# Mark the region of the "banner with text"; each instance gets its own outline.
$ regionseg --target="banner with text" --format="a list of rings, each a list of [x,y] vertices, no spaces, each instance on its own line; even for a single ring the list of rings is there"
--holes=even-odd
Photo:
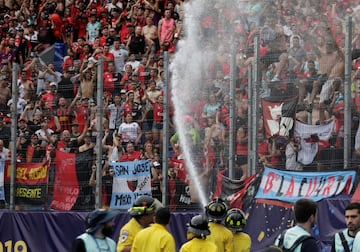
[[[3,159],[1,159],[0,162],[0,200],[5,200],[5,196],[4,183],[4,165],[5,163]]]
[[[29,204],[40,205],[45,203],[47,194],[48,172],[48,162],[44,163],[18,163],[16,169],[16,188],[15,195],[17,203]],[[10,171],[11,166],[8,166],[8,172]]]
[[[255,197],[258,199],[270,199],[288,202],[292,203],[301,198],[308,198],[317,201],[337,195],[342,194],[350,194],[355,182],[356,175],[356,171],[351,170],[324,172],[304,172],[281,170],[265,168],[261,180],[260,186]]]
[[[110,206],[111,208],[122,209],[129,209],[132,205],[135,199],[140,195],[146,194],[151,195],[151,172],[150,161],[146,160],[139,160],[141,161],[127,162],[112,162],[108,165],[114,168],[113,189]]]
[[[51,209],[62,210],[71,210],[77,200],[80,191],[79,186],[78,179],[77,179],[75,162],[76,154],[72,153],[68,153],[60,151],[57,151],[55,160],[56,166],[55,179],[53,196],[51,204]]]

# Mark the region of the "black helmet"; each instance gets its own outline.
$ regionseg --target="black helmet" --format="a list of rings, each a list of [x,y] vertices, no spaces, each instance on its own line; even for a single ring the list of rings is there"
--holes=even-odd
[[[228,209],[226,203],[220,198],[216,198],[205,207],[207,218],[208,216],[209,220],[218,221],[222,221],[226,215]]]
[[[188,225],[188,232],[195,234],[197,236],[204,237],[210,234],[210,232],[208,224],[208,219],[203,215],[197,215],[193,217]]]
[[[225,226],[234,232],[241,232],[243,229],[246,223],[245,215],[243,211],[237,208],[233,208],[228,211],[225,218]]]
[[[155,213],[156,208],[156,204],[154,199],[150,196],[146,195],[142,195],[142,196],[137,197],[132,207],[127,211],[129,212],[131,216],[138,216]]]

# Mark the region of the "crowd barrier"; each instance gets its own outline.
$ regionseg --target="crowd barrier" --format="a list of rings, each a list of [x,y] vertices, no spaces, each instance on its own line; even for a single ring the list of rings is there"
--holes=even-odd
[[[3,210],[0,213],[0,224],[1,228],[0,237],[0,251],[18,251],[37,252],[46,251],[59,252],[70,251],[72,240],[74,239],[85,230],[85,218],[89,212],[64,212],[54,211],[22,212]],[[292,209],[284,207],[280,204],[259,201],[253,203],[247,211],[248,218],[245,230],[252,238],[252,251],[259,251],[266,246],[272,243],[277,235],[284,229],[294,224]],[[340,195],[319,201],[318,222],[314,230],[314,235],[321,243],[323,247],[323,251],[329,251],[329,247],[334,234],[345,227],[344,218],[344,210],[346,206],[350,201],[352,195]],[[186,240],[186,225],[195,214],[200,213],[193,211],[183,211],[181,212],[173,212],[169,226],[169,230],[173,234],[178,249]],[[130,216],[125,212],[121,212],[115,219],[116,226],[113,237],[117,242],[120,228],[129,220]]]

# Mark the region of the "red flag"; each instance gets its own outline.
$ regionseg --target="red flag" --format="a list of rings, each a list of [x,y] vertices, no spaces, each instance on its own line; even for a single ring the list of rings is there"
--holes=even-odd
[[[53,196],[51,204],[51,209],[62,210],[71,210],[77,199],[79,194],[79,186],[76,173],[76,168],[75,164],[76,154],[72,153],[68,153],[60,151],[57,151],[55,161],[56,167],[56,171]]]
[[[187,177],[187,173],[186,169],[185,160],[179,159],[171,159],[170,161],[172,164],[176,172],[178,178],[184,182],[184,183],[188,184],[189,182]]]

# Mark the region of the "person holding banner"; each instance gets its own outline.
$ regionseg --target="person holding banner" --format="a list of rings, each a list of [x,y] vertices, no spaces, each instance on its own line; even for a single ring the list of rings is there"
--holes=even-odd
[[[132,247],[133,242],[136,234],[144,228],[148,227],[154,220],[154,216],[156,209],[156,202],[151,196],[147,195],[142,195],[137,198],[134,202],[132,207],[128,211],[132,217],[129,222],[124,225],[121,229],[119,239],[116,250],[118,252],[130,252]]]
[[[113,231],[114,224],[114,218],[121,212],[99,209],[98,209],[91,212],[88,216],[86,220],[87,227],[86,232],[80,235],[73,241],[72,246],[72,252],[86,252],[95,251],[99,252],[106,251],[115,252],[116,244],[114,240],[110,238]]]

